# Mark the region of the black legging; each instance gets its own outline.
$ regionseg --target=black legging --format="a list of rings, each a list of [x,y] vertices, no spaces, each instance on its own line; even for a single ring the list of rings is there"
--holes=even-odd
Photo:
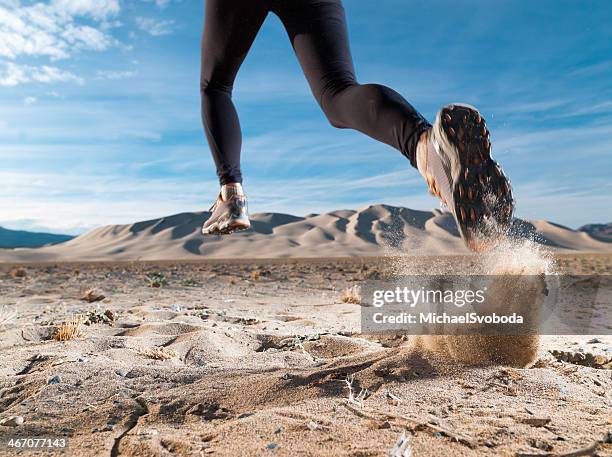
[[[400,94],[385,86],[374,84],[359,84],[356,80],[349,44],[345,15],[341,0],[206,0],[206,9],[202,48],[201,90],[203,123],[221,183],[242,182],[240,166],[241,134],[239,119],[231,98],[233,84],[238,71],[269,11],[275,13],[283,22],[299,61],[315,97],[333,127],[354,129],[398,149],[416,166],[415,155],[418,137],[430,125]]]

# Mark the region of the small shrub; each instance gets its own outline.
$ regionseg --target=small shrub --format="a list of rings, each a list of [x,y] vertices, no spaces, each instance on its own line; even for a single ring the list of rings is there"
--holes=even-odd
[[[27,275],[27,271],[23,268],[19,267],[13,269],[9,272],[10,276],[16,279],[21,278],[25,278]]]
[[[76,338],[80,337],[82,334],[80,327],[82,322],[80,318],[74,318],[61,324],[57,329],[53,335],[53,339],[56,341],[67,341]]]
[[[168,282],[166,277],[163,273],[159,272],[154,272],[147,275],[146,278],[149,287],[154,288],[159,288],[167,286]]]
[[[191,278],[186,278],[181,281],[181,285],[187,287],[196,287],[199,285],[197,281],[195,279]]]
[[[250,272],[250,279],[254,281],[258,281],[261,277],[261,271],[259,270],[254,270]]]
[[[115,313],[111,310],[108,309],[103,312],[99,310],[93,310],[88,312],[85,319],[83,323],[88,326],[94,324],[101,323],[105,323],[111,325],[116,319]]]
[[[359,286],[355,285],[344,290],[341,296],[341,301],[344,303],[357,304],[361,304],[361,295]]]

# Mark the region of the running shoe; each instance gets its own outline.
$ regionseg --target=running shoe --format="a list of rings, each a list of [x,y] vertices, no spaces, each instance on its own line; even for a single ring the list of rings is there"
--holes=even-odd
[[[224,235],[233,233],[237,231],[248,229],[251,225],[249,220],[247,202],[245,195],[231,195],[227,200],[223,200],[222,196],[220,193],[217,199],[213,206],[209,210],[212,214],[202,227],[202,233],[206,235]]]
[[[427,137],[426,145],[417,151],[417,166],[427,182],[430,192],[438,197],[441,201],[453,214],[461,237],[470,249],[477,252],[489,251],[506,235],[511,225],[514,208],[514,203],[510,183],[499,165],[491,156],[491,146],[489,133],[485,121],[475,107],[462,104],[452,104],[442,108],[438,113],[433,127],[426,133]]]

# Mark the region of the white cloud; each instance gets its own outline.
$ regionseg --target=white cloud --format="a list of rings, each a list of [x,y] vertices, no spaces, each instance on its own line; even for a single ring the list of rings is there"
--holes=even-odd
[[[21,83],[28,81],[28,79],[22,67],[12,63],[7,63],[4,70],[0,74],[0,86],[8,87],[15,86]]]
[[[102,51],[110,47],[115,40],[103,32],[97,29],[87,26],[76,26],[70,23],[62,33],[61,36],[68,44],[83,49],[98,51]]]
[[[100,52],[116,47],[131,49],[113,37],[113,30],[124,25],[119,19],[122,6],[121,0],[0,0],[0,71],[4,63],[4,72],[0,74],[0,86],[12,86],[33,81],[45,82],[60,81],[73,81],[82,83],[82,79],[68,71],[52,66],[26,67],[18,63],[25,58],[42,58],[54,61],[70,58],[76,54],[88,51]],[[135,22],[138,28],[153,36],[160,36],[170,34],[174,27],[175,21],[143,17],[136,17]],[[134,72],[106,72],[102,71],[97,74],[98,79],[125,79],[133,76]],[[160,8],[166,8],[172,0],[144,0],[155,4]],[[10,66],[7,62],[15,62],[15,66]]]
[[[101,51],[119,44],[107,31],[108,20],[119,13],[120,7],[118,0],[53,0],[49,3],[37,2],[23,6],[18,0],[5,0],[0,3],[0,56],[12,60],[22,56],[47,57],[55,60],[68,58],[76,52],[84,50]],[[79,23],[84,18],[93,22],[89,25],[84,25]]]
[[[173,30],[175,23],[173,20],[160,20],[152,18],[142,17],[135,17],[136,24],[139,29],[153,36],[161,36],[170,34]]]
[[[36,97],[29,96],[24,99],[24,104],[27,106],[31,105],[35,103],[36,103],[37,99]]]
[[[9,87],[15,86],[22,83],[35,82],[43,83],[66,82],[75,82],[79,84],[83,84],[84,80],[70,72],[62,70],[56,67],[43,65],[44,66],[37,66],[19,65],[8,61],[4,66],[4,70],[0,70],[0,86]]]
[[[100,20],[117,15],[120,10],[119,0],[53,0],[50,5],[54,10],[71,16],[88,16]]]
[[[137,71],[116,71],[98,70],[96,73],[96,79],[111,80],[121,80],[131,78],[137,75]]]
[[[165,8],[170,4],[172,0],[141,0],[147,3],[155,3],[157,7],[158,7],[161,9]]]
[[[25,67],[30,72],[32,81],[45,83],[74,81],[80,84],[83,84],[83,79],[70,72],[62,70],[56,67],[47,66],[37,67],[29,67]]]

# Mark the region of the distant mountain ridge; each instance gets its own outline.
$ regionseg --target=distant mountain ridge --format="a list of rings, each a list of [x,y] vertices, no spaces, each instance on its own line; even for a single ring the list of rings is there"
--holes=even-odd
[[[33,232],[18,230],[12,230],[0,227],[0,248],[35,248],[47,245],[62,243],[70,240],[74,238],[73,236],[56,234]]]
[[[582,226],[577,230],[582,231],[587,233],[593,237],[599,240],[607,242],[612,242],[612,223],[608,223],[606,224],[590,224]]]
[[[62,244],[34,249],[0,250],[0,262],[34,261],[58,261],[172,260],[206,258],[264,258],[377,256],[395,253],[429,255],[462,254],[470,253],[460,239],[452,214],[438,210],[424,211],[386,205],[372,205],[358,210],[338,210],[323,214],[313,214],[303,217],[277,213],[260,213],[252,215],[252,229],[229,236],[203,236],[200,232],[202,222],[210,216],[208,212],[184,213],[126,225],[113,225],[97,228]],[[597,239],[586,232],[574,230],[546,221],[523,221],[516,218],[515,223],[518,231],[555,251],[612,252],[612,243]]]

